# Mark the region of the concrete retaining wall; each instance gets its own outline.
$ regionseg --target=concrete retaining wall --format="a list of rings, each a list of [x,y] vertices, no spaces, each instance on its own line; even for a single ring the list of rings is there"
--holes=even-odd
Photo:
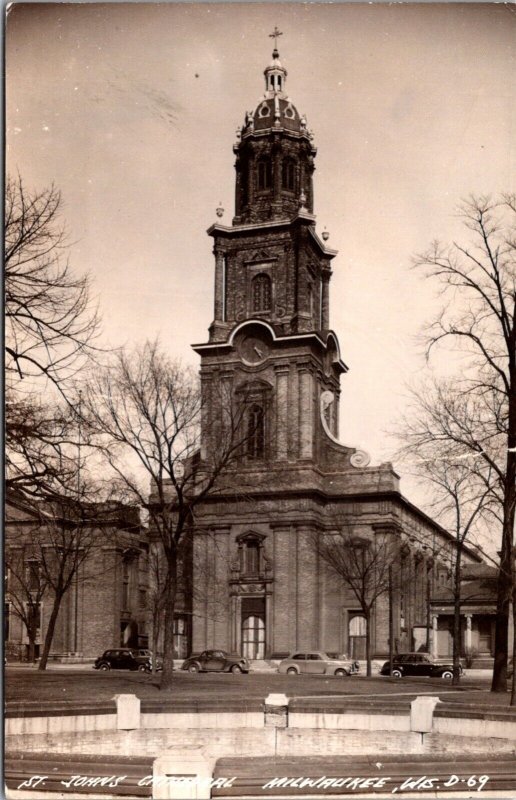
[[[421,697],[413,701],[409,713],[405,707],[377,713],[349,708],[331,710],[294,703],[290,710],[286,696],[284,706],[277,706],[283,696],[275,694],[264,710],[230,711],[141,711],[139,700],[130,694],[117,697],[117,713],[75,714],[69,708],[67,716],[10,716],[5,721],[5,750],[17,751],[80,754],[144,755],[153,756],[170,749],[183,751],[207,747],[215,758],[229,755],[242,756],[338,755],[384,753],[422,754],[427,753],[516,753],[516,719],[505,713],[474,713],[471,718],[458,716],[459,709],[436,711],[437,698]]]

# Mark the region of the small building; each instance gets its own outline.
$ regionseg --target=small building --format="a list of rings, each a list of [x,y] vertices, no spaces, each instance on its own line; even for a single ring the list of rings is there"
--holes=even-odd
[[[470,564],[463,566],[460,596],[461,630],[461,654],[477,661],[491,661],[494,654],[498,570],[494,567],[484,563]],[[454,602],[449,581],[433,593],[431,600],[431,610],[433,633],[433,643],[432,654],[437,657],[451,656],[453,651],[453,632]]]
[[[64,596],[58,616],[50,654],[50,660],[75,660],[94,659],[106,649],[118,646],[146,647],[148,643],[147,595],[148,587],[148,545],[145,530],[140,526],[138,509],[122,506],[100,506],[90,509],[87,535],[89,551]],[[37,506],[18,494],[8,493],[5,505],[5,571],[4,628],[7,659],[29,659],[29,640],[26,624],[34,621],[36,634],[34,658],[38,658],[41,652],[53,602],[52,591],[46,583],[42,560],[48,565],[54,556],[56,545],[55,527],[60,526],[60,535],[65,536],[80,523],[45,506]]]

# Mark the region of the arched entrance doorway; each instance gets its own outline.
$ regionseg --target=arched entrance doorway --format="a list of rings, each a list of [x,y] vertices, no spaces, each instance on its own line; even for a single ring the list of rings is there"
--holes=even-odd
[[[350,658],[355,659],[364,659],[366,649],[365,645],[366,641],[366,621],[364,616],[360,614],[350,613],[348,624],[348,632],[349,654]]]
[[[249,660],[262,659],[265,657],[265,622],[262,616],[251,614],[242,618],[242,655]]]

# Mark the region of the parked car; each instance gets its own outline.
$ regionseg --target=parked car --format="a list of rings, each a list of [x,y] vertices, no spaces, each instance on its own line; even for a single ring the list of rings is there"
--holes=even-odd
[[[278,672],[284,674],[315,674],[324,675],[347,676],[357,672],[359,668],[358,662],[353,662],[347,659],[332,658],[326,653],[322,651],[313,651],[309,652],[294,652],[287,658],[281,661],[278,667]]]
[[[395,655],[393,659],[392,677],[400,678],[406,676],[416,676],[437,677],[448,679],[453,678],[453,664],[435,661],[428,653],[420,652]],[[383,665],[380,671],[381,675],[390,675],[390,662],[386,661]],[[460,666],[460,673],[464,674],[461,664]]]
[[[222,650],[206,650],[199,654],[193,654],[183,662],[181,669],[186,670],[192,673],[201,672],[230,672],[236,674],[249,672],[249,662],[244,658],[237,654],[230,654]]]
[[[104,671],[108,671],[112,669],[126,669],[134,671],[151,672],[151,651],[145,649],[127,648],[119,648],[107,650],[94,662],[94,669]]]

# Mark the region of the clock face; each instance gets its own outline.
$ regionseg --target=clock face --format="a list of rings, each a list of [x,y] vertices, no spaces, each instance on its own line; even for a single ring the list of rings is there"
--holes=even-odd
[[[247,336],[240,342],[239,349],[242,359],[247,362],[253,364],[257,364],[263,362],[267,357],[269,353],[269,346],[263,339],[257,336]]]

